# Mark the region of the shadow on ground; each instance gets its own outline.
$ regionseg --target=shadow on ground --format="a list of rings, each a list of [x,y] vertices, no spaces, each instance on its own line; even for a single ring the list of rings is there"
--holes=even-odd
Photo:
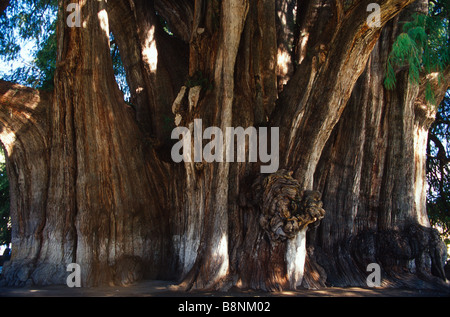
[[[0,288],[0,297],[229,297],[257,297],[261,296],[266,297],[450,297],[450,292],[427,290],[401,289],[387,288],[374,288],[370,289],[366,288],[326,288],[318,290],[302,290],[268,293],[249,290],[232,290],[228,292],[181,292],[172,287],[173,283],[165,281],[143,281],[127,287],[106,287],[84,288],[70,288],[66,286],[30,287],[18,288],[4,287]]]

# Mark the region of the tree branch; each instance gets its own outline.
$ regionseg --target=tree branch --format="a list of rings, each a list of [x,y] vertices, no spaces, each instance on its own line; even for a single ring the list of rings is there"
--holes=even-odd
[[[164,139],[163,132],[164,117],[170,116],[171,105],[184,79],[184,75],[187,71],[187,64],[188,46],[180,40],[165,33],[158,20],[155,10],[154,2],[138,0],[129,1],[125,0],[108,1],[108,13],[110,20],[111,29],[115,37],[126,73],[131,95],[131,102],[136,105],[136,118],[142,130],[147,136],[155,137],[160,140]],[[164,93],[159,93],[163,86]]]
[[[433,142],[438,149],[438,153],[436,157],[435,158],[439,160],[441,163],[442,164],[447,164],[450,162],[450,158],[447,155],[446,150],[440,139],[435,135],[431,133],[429,133],[429,140]]]
[[[401,11],[404,7],[413,2],[412,0],[386,0],[380,2],[381,10],[381,28],[372,28],[367,25],[367,6],[372,1],[362,1],[347,12],[341,21],[334,21],[334,27],[335,31],[330,40],[325,42],[318,41],[314,55],[307,60],[299,67],[280,98],[271,124],[280,127],[280,155],[284,160],[281,167],[289,166],[296,167],[295,178],[303,178],[305,187],[311,189],[315,168],[323,148],[346,105],[355,83],[364,69],[370,54],[380,35],[382,26]],[[330,36],[324,35],[325,39]]]
[[[430,74],[426,76],[421,76],[421,82],[419,86],[419,92],[417,97],[415,101],[415,112],[416,120],[422,124],[428,130],[433,124],[437,124],[436,120],[438,105],[441,103],[445,96],[446,92],[450,86],[450,64],[443,72],[439,73],[438,72]],[[430,101],[426,99],[427,85],[431,85],[431,88],[434,94],[435,104],[433,105]]]
[[[16,141],[19,140],[24,143],[29,139],[29,133],[34,133],[31,139],[36,140],[38,137],[46,143],[48,140],[48,122],[47,111],[50,107],[52,98],[50,93],[42,92],[16,84],[0,80],[0,128],[1,126],[0,138],[9,154],[10,154]]]
[[[0,0],[0,15],[4,12],[9,5],[10,4],[10,0]]]
[[[429,103],[426,99],[426,89],[428,84],[430,84],[432,89],[434,93],[434,98],[436,102],[436,106],[440,104],[444,98],[447,91],[450,87],[450,64],[441,72],[437,72],[429,74],[426,76],[422,76],[419,90],[419,94],[417,98],[417,101],[425,105]]]

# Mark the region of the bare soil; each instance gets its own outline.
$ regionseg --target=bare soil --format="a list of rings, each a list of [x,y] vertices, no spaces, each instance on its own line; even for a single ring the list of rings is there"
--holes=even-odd
[[[431,290],[407,289],[381,288],[360,288],[356,287],[348,288],[340,288],[334,287],[317,290],[305,290],[289,291],[269,293],[246,290],[234,289],[227,292],[185,292],[177,290],[171,282],[163,281],[144,281],[125,287],[106,287],[84,288],[70,288],[66,286],[30,287],[19,288],[7,287],[0,288],[0,297],[261,297],[259,296],[268,297],[450,297],[450,292]]]

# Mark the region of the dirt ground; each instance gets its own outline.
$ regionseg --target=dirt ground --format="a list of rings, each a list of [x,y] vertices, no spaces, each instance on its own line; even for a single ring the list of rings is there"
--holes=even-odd
[[[450,297],[450,289],[448,292],[429,290],[395,289],[385,288],[379,289],[375,288],[371,289],[361,288],[329,288],[317,290],[304,290],[269,293],[239,290],[234,290],[227,292],[182,292],[175,289],[170,282],[162,281],[143,281],[127,287],[108,287],[86,288],[70,288],[66,286],[30,287],[19,288],[3,287],[0,288],[0,297],[261,297],[364,297]]]

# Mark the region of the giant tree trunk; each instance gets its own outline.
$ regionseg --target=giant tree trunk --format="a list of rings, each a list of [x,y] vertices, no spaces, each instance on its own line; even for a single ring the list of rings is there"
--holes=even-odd
[[[412,271],[428,281],[436,280],[431,275],[432,267],[441,266],[445,261],[445,249],[436,232],[431,230],[426,212],[426,181],[424,149],[427,143],[426,133],[434,119],[436,108],[425,101],[423,88],[409,82],[407,73],[404,69],[397,74],[398,83],[394,92],[383,89],[384,71],[393,40],[399,33],[398,25],[417,11],[426,12],[427,2],[417,1],[384,28],[381,36],[370,57],[366,68],[356,85],[344,113],[328,141],[315,174],[315,185],[324,195],[324,207],[328,214],[317,231],[311,233],[310,240],[315,241],[315,251],[320,254],[322,264],[328,273],[328,283],[344,286],[353,285],[366,285],[366,268],[369,263],[381,263],[384,270],[384,285],[411,286],[415,280],[409,275]],[[445,276],[440,267],[434,273],[445,281]],[[448,86],[448,78],[442,88],[446,90]],[[441,250],[439,256],[435,249]]]
[[[144,272],[155,278],[166,264],[165,248],[163,239],[166,219],[162,215],[162,207],[155,194],[164,189],[154,181],[164,173],[157,160],[149,167],[146,155],[154,155],[152,151],[146,151],[142,142],[143,136],[139,129],[131,111],[126,105],[114,79],[109,49],[108,17],[104,3],[89,1],[82,7],[82,15],[87,24],[82,28],[69,28],[66,24],[64,5],[61,6],[58,28],[58,53],[53,98],[38,98],[38,93],[18,87],[19,95],[11,85],[4,96],[6,106],[15,107],[8,100],[21,103],[28,101],[20,98],[20,92],[37,95],[24,105],[34,110],[30,116],[34,124],[29,128],[30,122],[16,128],[14,115],[23,116],[19,105],[11,111],[11,118],[4,118],[5,127],[11,130],[20,143],[5,139],[9,160],[9,172],[13,197],[11,214],[14,225],[13,243],[16,251],[6,278],[9,283],[24,283],[29,279],[38,284],[65,283],[67,263],[78,263],[83,269],[83,285],[95,285],[105,283],[126,283],[142,277]]]
[[[175,278],[183,289],[226,289],[232,286],[268,290],[335,285],[364,285],[365,264],[376,262],[382,264],[387,281],[398,281],[401,271],[407,268],[431,281],[431,265],[440,277],[440,242],[428,225],[424,202],[425,183],[424,165],[426,132],[434,114],[421,101],[421,88],[408,83],[405,72],[400,72],[397,90],[389,93],[382,88],[384,62],[397,30],[398,20],[390,20],[412,1],[380,0],[382,29],[367,27],[367,0],[344,5],[340,1],[224,0],[168,1],[120,0],[112,1],[81,1],[83,27],[70,29],[65,23],[67,1],[60,1],[58,32],[58,59],[54,92],[50,95],[5,82],[0,82],[2,141],[8,153],[8,173],[11,183],[13,238],[13,258],[3,274],[8,285],[65,283],[67,263],[81,264],[83,285],[126,284],[144,278]],[[213,126],[225,131],[227,127],[279,127],[279,172],[268,174],[261,173],[262,162],[249,162],[249,145],[246,149],[246,162],[218,162],[196,161],[177,163],[171,159],[171,131],[178,125],[194,133],[196,119],[202,119],[203,130]],[[126,105],[115,82],[109,52],[109,26],[121,52],[135,110]],[[165,18],[175,36],[166,34],[158,20]],[[385,253],[389,241],[396,241],[395,252]]]

